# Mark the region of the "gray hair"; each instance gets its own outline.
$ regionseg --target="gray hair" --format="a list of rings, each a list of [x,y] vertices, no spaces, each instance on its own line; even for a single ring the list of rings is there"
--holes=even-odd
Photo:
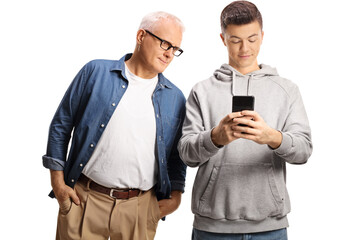
[[[180,27],[182,32],[186,31],[185,30],[184,24],[182,22],[179,18],[171,14],[165,12],[159,11],[158,12],[154,12],[150,13],[143,17],[143,18],[140,24],[139,29],[143,29],[147,30],[152,31],[155,29],[157,25],[160,20],[171,20],[175,22]]]

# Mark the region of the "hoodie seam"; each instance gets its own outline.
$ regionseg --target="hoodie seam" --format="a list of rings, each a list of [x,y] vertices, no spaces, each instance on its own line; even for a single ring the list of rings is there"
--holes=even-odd
[[[280,84],[274,80],[271,76],[267,76],[267,78],[273,82],[273,83],[277,85],[285,92],[288,97],[288,98],[292,98],[291,97],[287,90]]]

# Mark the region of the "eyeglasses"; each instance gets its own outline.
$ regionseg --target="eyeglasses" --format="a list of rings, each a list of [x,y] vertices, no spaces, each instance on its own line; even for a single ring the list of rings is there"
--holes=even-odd
[[[164,40],[147,30],[144,30],[152,36],[156,38],[161,41],[160,46],[162,49],[167,51],[172,48],[173,48],[173,55],[178,57],[179,56],[183,53],[183,50],[179,47],[174,46],[169,42],[165,40]]]

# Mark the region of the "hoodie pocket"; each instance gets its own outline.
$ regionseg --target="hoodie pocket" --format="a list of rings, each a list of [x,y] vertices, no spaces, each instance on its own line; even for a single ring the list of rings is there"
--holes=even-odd
[[[273,169],[271,164],[225,164],[217,167],[214,167],[208,184],[203,194],[200,199],[199,206],[199,214],[214,219],[222,219],[235,220],[242,219],[256,221],[260,221],[268,217],[280,217],[284,206],[284,200],[280,195],[276,185]]]

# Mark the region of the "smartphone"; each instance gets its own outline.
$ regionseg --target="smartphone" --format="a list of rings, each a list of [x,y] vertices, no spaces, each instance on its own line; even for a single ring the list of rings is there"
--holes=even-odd
[[[232,107],[232,112],[237,112],[245,110],[254,110],[255,97],[253,96],[233,96]]]
[[[232,112],[239,112],[245,110],[254,110],[255,97],[253,96],[233,96],[232,107]],[[240,126],[246,126],[248,125],[241,124],[237,124]]]

